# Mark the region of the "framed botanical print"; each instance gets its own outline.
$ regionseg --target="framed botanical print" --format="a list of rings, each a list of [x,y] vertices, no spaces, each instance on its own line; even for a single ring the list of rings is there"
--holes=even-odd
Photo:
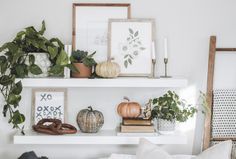
[[[108,20],[112,18],[116,19],[119,18],[125,19],[130,18],[130,4],[105,3],[74,3],[73,6],[73,51],[78,49],[87,51],[92,52],[96,51],[94,57],[97,62],[99,62],[107,60],[107,53],[108,41],[107,37],[108,29]]]
[[[67,91],[66,89],[56,88],[55,89],[51,88],[42,88],[38,89],[33,89],[32,94],[32,114],[33,120],[32,124],[37,124],[40,120],[45,118],[50,119],[59,119],[63,122],[65,122],[66,111],[67,97]]]
[[[109,19],[109,45],[108,49],[109,55],[108,53],[109,58],[114,58],[115,62],[116,62],[120,65],[121,71],[120,76],[150,76],[152,72],[152,43],[155,39],[154,40],[155,31],[155,27],[154,20],[150,19]]]

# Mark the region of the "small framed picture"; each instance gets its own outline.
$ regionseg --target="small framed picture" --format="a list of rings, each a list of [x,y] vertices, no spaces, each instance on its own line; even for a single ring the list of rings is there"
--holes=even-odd
[[[95,53],[94,57],[97,62],[107,61],[107,54],[108,40],[107,36],[108,30],[108,20],[112,18],[113,19],[125,19],[130,18],[130,4],[126,3],[74,3],[73,6],[73,50],[84,50],[90,52],[96,51],[96,55]]]
[[[66,111],[67,99],[67,90],[65,89],[59,89],[57,88],[53,89],[47,88],[44,88],[40,89],[33,89],[32,92],[32,116],[33,120],[32,124],[37,124],[39,120],[44,119],[42,118],[55,119],[59,119],[63,122],[65,122]]]
[[[156,40],[154,39],[155,31],[155,25],[154,20],[150,19],[109,19],[109,37],[108,58],[114,58],[115,62],[119,64],[121,68],[121,72],[120,76],[150,76],[152,72],[152,42]]]

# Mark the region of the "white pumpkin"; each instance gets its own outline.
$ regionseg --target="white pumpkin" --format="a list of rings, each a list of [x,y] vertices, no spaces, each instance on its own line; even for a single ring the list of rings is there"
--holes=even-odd
[[[119,64],[116,63],[111,61],[112,60],[107,60],[109,61],[99,63],[98,65],[97,63],[96,70],[96,74],[99,76],[106,78],[113,78],[117,77],[120,73],[120,68]]]

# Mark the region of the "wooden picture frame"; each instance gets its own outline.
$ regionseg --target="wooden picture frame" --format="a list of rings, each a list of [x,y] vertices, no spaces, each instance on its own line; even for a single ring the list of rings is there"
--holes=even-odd
[[[107,55],[108,39],[107,35],[108,29],[108,20],[111,18],[120,18],[129,19],[131,16],[131,5],[127,3],[73,3],[73,12],[72,45],[73,51],[78,49],[90,52],[91,53],[97,51],[94,57],[97,62],[107,61]]]
[[[152,43],[155,42],[155,19],[109,19],[109,29],[108,34],[109,32],[108,54],[108,58],[114,58],[114,61],[118,63],[121,68],[121,72],[119,76],[127,76],[136,77],[140,76],[149,77],[152,75],[152,69],[153,65],[152,60]],[[135,43],[130,43],[133,42]]]
[[[66,120],[67,114],[67,89],[61,88],[35,88],[37,89],[32,89],[32,115],[31,113],[32,119],[32,125],[37,123],[40,119],[45,118],[54,118],[59,119],[63,122],[67,121]]]

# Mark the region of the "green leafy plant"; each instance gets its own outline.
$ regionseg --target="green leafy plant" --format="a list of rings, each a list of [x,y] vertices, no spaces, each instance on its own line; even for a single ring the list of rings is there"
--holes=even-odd
[[[49,72],[51,76],[58,76],[62,75],[65,67],[73,69],[73,66],[69,62],[69,58],[66,53],[63,49],[64,45],[59,39],[53,38],[49,40],[43,36],[46,29],[45,23],[43,20],[41,29],[38,31],[32,26],[26,28],[18,33],[17,34],[13,41],[3,44],[0,48],[0,89],[5,101],[3,108],[3,113],[4,117],[10,117],[8,122],[13,124],[13,128],[20,128],[18,125],[24,123],[25,117],[18,109],[21,98],[22,85],[21,81],[15,79],[27,77],[28,73],[30,72],[35,75],[38,75],[42,73],[40,67],[35,64],[35,59],[34,55],[28,53],[35,52],[44,52],[49,54],[50,60],[52,64]],[[29,65],[26,64],[26,59],[29,59]]]
[[[93,57],[96,52],[93,52],[93,53],[89,55],[89,53],[85,51],[77,50],[72,52],[71,61],[73,63],[82,63],[86,66],[88,67],[92,67],[96,65],[96,61],[93,58]]]
[[[185,100],[179,98],[179,96],[173,91],[168,91],[167,93],[162,96],[158,98],[155,98],[152,100],[153,108],[151,113],[152,119],[157,118],[166,120],[170,121],[174,121],[185,122],[188,118],[193,116],[197,111],[198,110],[191,105],[188,105]]]

